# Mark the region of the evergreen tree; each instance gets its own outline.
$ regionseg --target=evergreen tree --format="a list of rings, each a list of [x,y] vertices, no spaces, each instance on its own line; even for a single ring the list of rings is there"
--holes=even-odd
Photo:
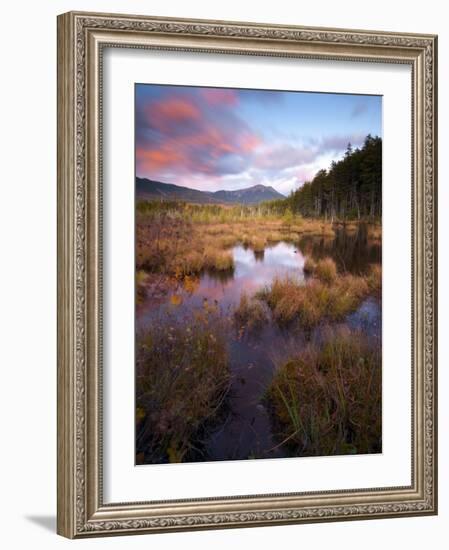
[[[284,200],[279,200],[266,203],[265,208],[282,214],[288,209],[293,213],[308,217],[321,217],[333,220],[337,218],[343,220],[366,218],[374,219],[380,217],[382,213],[382,138],[369,135],[365,139],[363,147],[354,149],[349,143],[343,158],[339,161],[333,161],[329,170],[319,170],[312,181],[305,183]]]

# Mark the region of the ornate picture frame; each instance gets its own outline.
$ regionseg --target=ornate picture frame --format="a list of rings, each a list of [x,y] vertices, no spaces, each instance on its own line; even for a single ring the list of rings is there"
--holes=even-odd
[[[360,519],[429,515],[437,513],[437,203],[437,37],[432,35],[312,28],[244,23],[71,12],[58,16],[58,526],[58,533],[69,538],[112,535]],[[102,166],[102,58],[105,47],[229,54],[356,62],[402,64],[411,67],[412,181],[411,275],[412,279],[411,422],[411,484],[406,486],[314,491],[299,493],[265,494],[154,501],[150,493],[146,502],[105,503],[103,496],[103,361]]]

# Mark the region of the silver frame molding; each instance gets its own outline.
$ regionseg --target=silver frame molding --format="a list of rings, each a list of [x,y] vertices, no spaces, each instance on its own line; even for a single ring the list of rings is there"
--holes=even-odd
[[[429,35],[331,29],[230,22],[71,12],[58,16],[58,512],[57,529],[59,534],[70,538],[139,533],[424,515],[437,514],[437,355],[437,173],[437,36]],[[408,64],[412,70],[412,244],[412,389],[411,450],[412,484],[404,487],[298,493],[151,502],[137,503],[104,504],[102,492],[102,260],[101,247],[102,225],[102,178],[101,129],[102,51],[104,47],[124,47],[216,53]]]

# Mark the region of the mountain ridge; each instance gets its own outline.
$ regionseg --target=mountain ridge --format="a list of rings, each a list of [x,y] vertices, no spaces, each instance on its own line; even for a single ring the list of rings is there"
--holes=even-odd
[[[179,200],[204,204],[238,204],[253,205],[265,201],[280,199],[286,198],[271,186],[267,186],[260,184],[236,190],[219,190],[214,192],[202,191],[169,183],[162,182],[145,178],[136,177],[136,194],[137,198],[147,200]]]

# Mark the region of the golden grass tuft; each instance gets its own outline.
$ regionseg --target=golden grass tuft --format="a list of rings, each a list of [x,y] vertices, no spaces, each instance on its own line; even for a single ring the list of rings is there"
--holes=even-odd
[[[178,267],[178,272],[183,276],[189,275],[196,274],[200,273],[204,266],[204,259],[202,254],[196,250],[192,250],[183,256],[179,256],[176,258],[179,262]]]
[[[234,261],[232,253],[228,251],[219,250],[211,247],[207,247],[204,252],[204,266],[206,269],[220,271],[226,271],[230,270],[234,268]]]
[[[379,291],[382,286],[382,269],[380,264],[371,264],[369,272],[367,278],[367,282],[369,287],[371,291]]]
[[[329,278],[326,271],[325,283],[318,277],[306,282],[290,277],[276,277],[270,286],[257,293],[257,297],[265,301],[272,311],[274,319],[280,324],[288,324],[293,321],[297,321],[306,328],[310,328],[324,321],[335,321],[342,320],[346,315],[355,310],[368,295],[379,288],[380,280],[378,274],[380,270],[374,269],[371,275],[365,276],[356,276],[349,274]]]
[[[269,232],[268,232],[266,237],[268,242],[272,243],[276,243],[284,240],[284,235],[279,231],[271,231]]]
[[[252,237],[250,241],[249,245],[252,250],[256,252],[262,252],[265,248],[267,243],[265,238],[261,237]]]
[[[236,325],[239,330],[248,331],[252,332],[259,329],[269,321],[269,311],[267,311],[267,305],[255,297],[249,297],[245,292],[241,296],[239,304],[234,312],[234,320]]]
[[[382,238],[382,226],[379,224],[369,224],[367,230],[368,238],[372,240],[381,240]]]
[[[321,281],[327,284],[334,282],[337,276],[337,268],[335,262],[330,258],[324,258],[326,259],[319,260],[315,268],[314,272],[317,278]]]
[[[311,257],[307,257],[304,263],[303,270],[306,275],[313,275],[315,271],[316,267],[316,262]]]

